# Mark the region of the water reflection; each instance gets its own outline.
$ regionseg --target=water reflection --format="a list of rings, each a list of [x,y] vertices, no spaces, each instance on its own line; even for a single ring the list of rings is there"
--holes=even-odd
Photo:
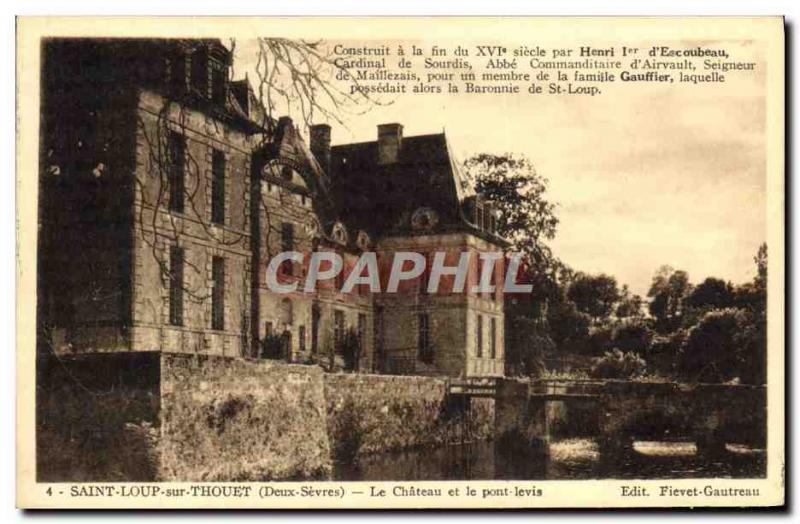
[[[551,479],[634,478],[752,478],[766,476],[766,451],[739,446],[728,446],[727,454],[710,459],[698,455],[694,443],[672,442],[635,442],[633,450],[613,456],[604,456],[592,439],[572,439],[550,443],[549,452],[522,452],[489,442],[379,454],[364,458],[357,464],[338,464],[334,473],[338,480],[453,480],[476,479],[533,480]]]

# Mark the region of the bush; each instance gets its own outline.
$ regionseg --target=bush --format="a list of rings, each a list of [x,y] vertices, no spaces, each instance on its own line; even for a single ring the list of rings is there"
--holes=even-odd
[[[609,325],[601,325],[591,328],[588,340],[588,350],[590,355],[595,356],[602,356],[613,348],[613,339],[614,331]]]
[[[615,328],[613,336],[613,346],[623,352],[637,352],[644,355],[648,355],[653,339],[653,333],[649,326],[643,321],[639,320],[630,320],[620,324]]]
[[[647,354],[647,360],[650,370],[666,376],[674,377],[678,374],[683,345],[687,337],[687,330],[679,329],[673,333],[666,335],[658,335],[654,336]]]
[[[262,342],[260,358],[264,359],[285,360],[288,356],[287,345],[288,347],[288,341],[285,336],[271,334],[266,336]]]
[[[741,383],[764,385],[767,379],[767,339],[766,332],[767,324],[766,315],[762,312],[757,313],[745,313],[737,339],[737,364],[739,368]]]
[[[510,376],[539,376],[545,370],[545,356],[554,352],[556,348],[554,342],[539,325],[536,320],[518,317],[510,320],[510,328],[508,332],[507,343],[505,355],[506,373]]]
[[[617,379],[628,379],[640,376],[644,374],[646,369],[646,362],[637,353],[631,352],[624,353],[616,348],[611,351],[606,353],[601,357],[596,359],[595,364],[590,371],[590,375],[594,378]]]
[[[344,369],[348,371],[358,371],[360,366],[361,350],[361,342],[355,330],[351,328],[345,332],[341,339],[336,346],[336,352],[342,356],[344,363]]]
[[[687,339],[683,345],[683,350],[681,358],[681,374],[683,379],[694,382],[707,382],[714,383],[730,381],[740,373],[737,365],[738,337],[742,330],[741,325],[745,322],[744,313],[740,310],[730,308],[721,310],[715,310],[707,312],[696,325],[689,330]]]

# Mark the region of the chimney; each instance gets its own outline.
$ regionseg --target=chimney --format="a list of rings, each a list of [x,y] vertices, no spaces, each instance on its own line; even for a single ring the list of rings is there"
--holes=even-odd
[[[396,123],[378,125],[378,165],[386,165],[398,162],[402,141],[402,137],[403,125]]]
[[[310,147],[311,151],[326,174],[330,174],[331,152],[331,127],[326,124],[319,124],[310,126]]]

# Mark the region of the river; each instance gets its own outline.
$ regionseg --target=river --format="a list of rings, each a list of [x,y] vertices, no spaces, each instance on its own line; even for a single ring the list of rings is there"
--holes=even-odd
[[[336,464],[335,473],[336,480],[442,480],[495,479],[516,480],[597,479],[606,478],[629,479],[703,478],[753,478],[764,477],[766,472],[766,451],[742,446],[727,445],[727,453],[718,458],[710,459],[698,456],[694,444],[686,442],[635,442],[633,450],[621,456],[603,457],[592,439],[571,439],[550,443],[549,453],[509,454],[492,442],[410,450],[373,455],[363,458],[356,464]]]

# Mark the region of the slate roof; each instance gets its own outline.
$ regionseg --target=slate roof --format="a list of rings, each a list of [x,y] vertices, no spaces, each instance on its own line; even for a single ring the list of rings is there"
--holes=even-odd
[[[340,217],[349,229],[364,229],[374,239],[385,236],[414,234],[410,218],[416,210],[425,207],[433,209],[440,216],[436,233],[468,231],[485,237],[485,232],[479,230],[466,219],[462,207],[463,201],[470,193],[462,187],[461,175],[444,133],[402,137],[397,163],[378,165],[378,141],[339,145],[331,148],[330,179],[334,204]]]

